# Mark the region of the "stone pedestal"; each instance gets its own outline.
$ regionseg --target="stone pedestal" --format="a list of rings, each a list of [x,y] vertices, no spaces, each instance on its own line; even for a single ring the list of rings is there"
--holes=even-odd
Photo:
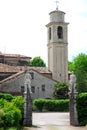
[[[69,96],[70,100],[69,104],[70,118],[70,125],[77,126],[78,126],[78,119],[76,107],[76,97],[78,93],[77,93],[75,88],[76,84],[76,78],[74,74],[72,73],[70,77],[70,89]]]
[[[27,94],[25,91],[24,95],[25,99],[24,97],[25,100],[24,105],[24,118],[23,125],[26,126],[32,126],[32,101],[31,96],[29,90],[29,88],[27,88]]]
[[[70,118],[70,125],[77,126],[78,126],[78,120],[76,106],[76,99],[74,97],[73,93],[70,93],[70,100],[69,104]]]

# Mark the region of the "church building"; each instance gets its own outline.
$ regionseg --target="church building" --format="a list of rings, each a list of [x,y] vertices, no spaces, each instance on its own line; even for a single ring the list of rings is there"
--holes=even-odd
[[[48,68],[46,67],[31,67],[27,65],[26,68],[22,65],[22,66],[14,66],[13,64],[9,65],[6,65],[6,62],[2,71],[2,62],[0,65],[0,76],[4,76],[0,79],[0,92],[12,93],[13,94],[17,95],[21,95],[21,87],[24,86],[24,81],[25,71],[27,68],[27,72],[31,74],[31,83],[32,97],[33,99],[40,98],[53,98],[54,86],[55,83],[60,82],[68,82],[68,24],[69,23],[65,22],[65,13],[62,11],[58,10],[58,7],[57,9],[49,13],[50,17],[50,21],[49,22],[46,26],[47,28],[47,35],[48,41],[47,45],[48,49]],[[22,57],[21,61],[23,61],[22,64],[23,63],[28,60],[29,59],[30,61],[30,57],[26,57],[24,60],[25,57]],[[8,68],[10,69],[6,69],[6,67]],[[19,59],[18,62],[16,63],[19,63]],[[2,79],[4,78],[5,75],[5,79]],[[12,59],[11,57],[10,59]],[[11,72],[12,70],[12,74]],[[11,64],[11,61],[10,62]],[[9,66],[11,67],[8,67]]]

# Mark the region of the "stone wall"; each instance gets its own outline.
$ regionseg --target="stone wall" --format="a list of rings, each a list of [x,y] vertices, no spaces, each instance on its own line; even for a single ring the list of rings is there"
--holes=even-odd
[[[33,89],[32,95],[32,99],[41,98],[53,98],[52,94],[53,94],[54,89],[53,87],[55,82],[56,84],[56,81],[52,80],[52,79],[45,76],[33,70],[28,71],[31,73],[33,73],[33,78],[31,80],[31,86]],[[9,93],[16,95],[21,95],[21,86],[24,86],[24,81],[25,73],[21,73],[23,74],[13,77],[15,78],[10,78],[10,79],[6,81],[1,84],[0,85],[0,92],[4,92]]]
[[[52,80],[52,79],[42,75],[42,74],[35,72],[37,71],[32,71],[32,70],[29,72],[33,72],[34,76],[33,74],[33,78],[31,82],[31,87],[34,87],[35,91],[36,92],[32,93],[32,97],[33,99],[40,98],[53,98],[52,93],[53,95],[54,88],[55,87],[53,87],[56,82],[57,81]]]
[[[26,74],[22,74],[18,76],[6,81],[1,84],[0,85],[0,92],[4,92],[9,93],[16,95],[20,95],[21,93],[21,86],[24,86],[24,75]]]

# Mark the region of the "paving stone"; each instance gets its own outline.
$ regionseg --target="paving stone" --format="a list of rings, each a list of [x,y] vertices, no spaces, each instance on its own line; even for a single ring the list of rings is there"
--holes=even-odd
[[[54,112],[48,113],[49,112],[45,113],[33,113],[33,127],[28,127],[23,130],[87,130],[87,126],[83,127],[78,127],[70,126],[69,117],[69,113],[62,113]]]

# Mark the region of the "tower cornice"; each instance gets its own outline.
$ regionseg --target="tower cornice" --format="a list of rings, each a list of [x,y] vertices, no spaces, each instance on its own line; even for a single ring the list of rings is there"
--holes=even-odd
[[[51,11],[49,14],[49,15],[53,13],[62,13],[67,14],[65,12],[58,10],[53,10],[55,11]]]
[[[58,42],[52,42],[47,44],[47,46],[51,46],[52,45],[53,46],[58,45],[56,46],[61,46],[65,44],[66,45],[68,45],[68,43],[62,42],[60,40],[59,44]]]
[[[68,25],[70,23],[66,22],[51,22],[47,24],[46,27],[48,27],[52,25],[59,25],[63,24],[64,25]]]

